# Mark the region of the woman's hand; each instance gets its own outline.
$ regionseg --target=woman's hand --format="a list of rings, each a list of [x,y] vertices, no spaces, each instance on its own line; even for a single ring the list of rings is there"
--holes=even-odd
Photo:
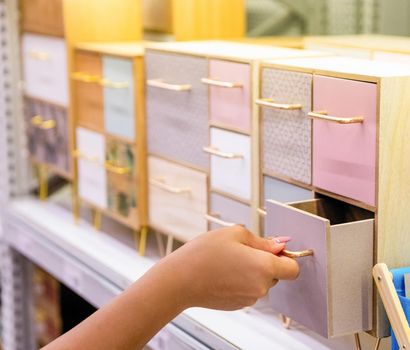
[[[191,241],[161,261],[158,265],[158,273],[172,274],[175,278],[175,283],[180,284],[178,300],[183,308],[195,306],[218,309],[229,310],[237,309],[254,304],[258,299],[266,295],[269,289],[275,285],[280,279],[295,279],[299,273],[299,267],[295,260],[279,255],[289,238],[283,237],[268,239],[257,237],[241,226],[236,226],[231,228],[224,228],[206,233]]]

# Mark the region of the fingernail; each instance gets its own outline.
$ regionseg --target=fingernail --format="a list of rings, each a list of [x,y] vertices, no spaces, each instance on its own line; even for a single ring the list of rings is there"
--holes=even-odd
[[[273,239],[277,244],[286,243],[290,241],[291,241],[292,238],[287,236],[279,236],[281,237],[276,237]]]

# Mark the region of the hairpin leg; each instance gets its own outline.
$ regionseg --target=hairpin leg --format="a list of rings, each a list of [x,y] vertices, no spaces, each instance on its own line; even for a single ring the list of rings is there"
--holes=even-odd
[[[72,209],[74,221],[77,224],[79,220],[80,214],[80,201],[78,196],[77,187],[77,182],[75,179],[72,184],[72,195],[71,193],[72,201]]]
[[[167,242],[165,255],[168,255],[172,253],[173,248],[173,244],[174,240],[172,235],[168,235],[168,237]]]
[[[148,227],[145,226],[141,228],[139,242],[139,253],[142,257],[143,256],[145,255],[147,238],[148,232]]]
[[[357,333],[354,334],[355,344],[356,350],[361,350],[361,346],[359,334]]]
[[[380,346],[381,342],[381,338],[377,338],[374,350],[378,350]]]
[[[101,228],[101,213],[98,209],[94,208],[95,209],[92,209],[93,222],[93,226],[96,230],[100,230]]]
[[[48,184],[47,169],[46,165],[42,164],[38,164],[36,165],[35,166],[35,170],[38,183],[38,196],[39,200],[44,201],[47,199],[48,195]]]
[[[291,325],[292,319],[282,314],[280,314],[280,319],[281,317],[283,327],[286,329],[290,329]]]
[[[159,232],[155,231],[155,236],[159,253],[161,257],[164,257],[165,255],[165,248],[163,240],[161,234]]]

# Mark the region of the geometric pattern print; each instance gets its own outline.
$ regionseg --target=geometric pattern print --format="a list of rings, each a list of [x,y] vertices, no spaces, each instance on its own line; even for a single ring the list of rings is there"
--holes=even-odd
[[[278,70],[265,68],[263,71],[262,86],[264,98],[273,98],[274,102],[285,103],[295,103],[302,104],[303,108],[300,110],[284,110],[267,108],[263,108],[262,113],[263,147],[262,168],[269,173],[281,175],[309,184],[311,183],[311,120],[307,118],[307,114],[311,109],[311,97],[312,75],[303,73]]]
[[[208,110],[208,88],[200,79],[208,76],[208,64],[207,59],[178,54],[160,53],[147,51],[145,58],[147,79],[162,79],[165,83],[178,84],[189,84],[192,88],[188,91],[171,91],[147,86],[147,115],[148,153],[159,155],[174,161],[193,165],[207,171],[209,166],[209,156],[204,153],[202,147],[209,145]]]

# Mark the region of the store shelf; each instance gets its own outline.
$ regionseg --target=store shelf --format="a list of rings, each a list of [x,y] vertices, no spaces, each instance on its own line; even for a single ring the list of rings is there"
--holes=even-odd
[[[120,239],[104,232],[97,232],[85,221],[80,220],[79,225],[73,224],[71,212],[59,204],[51,202],[40,202],[34,199],[28,198],[14,201],[5,212],[5,240],[12,247],[33,262],[46,270],[95,306],[99,308],[144,274],[155,262],[158,258],[155,254],[155,247],[148,247],[148,257],[139,257],[130,244],[126,244],[126,238]],[[186,311],[174,320],[173,324],[212,349],[224,350],[237,349],[253,350],[276,349],[293,349],[297,350],[312,349],[320,350],[331,349],[353,349],[353,336],[330,340],[326,340],[297,326],[290,330],[283,329],[278,317],[262,303],[256,307],[234,312],[225,312],[194,308]],[[362,335],[363,340],[372,344],[374,340]]]

